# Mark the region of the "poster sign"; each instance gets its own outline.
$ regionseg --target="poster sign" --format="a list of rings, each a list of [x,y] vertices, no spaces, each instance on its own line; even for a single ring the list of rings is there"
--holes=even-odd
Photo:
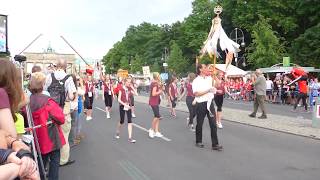
[[[150,77],[150,70],[149,66],[143,66],[142,68],[143,72],[143,75],[147,77]]]
[[[0,13],[0,53],[7,53],[8,46],[7,43],[7,16],[5,15],[1,15]]]
[[[283,67],[290,67],[290,57],[283,57]]]

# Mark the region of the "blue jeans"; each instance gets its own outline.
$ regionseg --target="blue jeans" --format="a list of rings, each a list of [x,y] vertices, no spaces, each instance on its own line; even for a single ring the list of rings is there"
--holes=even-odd
[[[44,166],[46,166],[47,163],[49,163],[49,169],[48,180],[58,180],[59,178],[59,173],[60,155],[60,149],[53,151],[47,154],[43,155],[42,156]],[[43,173],[39,162],[40,176],[42,180],[43,180],[45,176],[45,173]]]

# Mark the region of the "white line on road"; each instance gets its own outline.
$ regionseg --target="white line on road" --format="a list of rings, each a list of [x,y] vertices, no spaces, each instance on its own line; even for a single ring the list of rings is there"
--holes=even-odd
[[[145,128],[135,123],[133,123],[133,126],[137,127],[139,129],[148,133],[150,131]],[[164,136],[160,138],[162,139],[169,142],[172,140]],[[97,109],[101,111],[106,112],[105,110],[98,107],[94,107]]]

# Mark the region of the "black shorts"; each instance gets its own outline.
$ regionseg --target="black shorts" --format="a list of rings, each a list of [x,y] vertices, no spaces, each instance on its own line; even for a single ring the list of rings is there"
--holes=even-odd
[[[112,107],[112,95],[108,95],[110,94],[108,92],[104,92],[104,96],[105,106],[108,107]]]
[[[177,104],[176,105],[177,98],[175,97],[172,101],[171,99],[172,107],[173,108],[175,108]]]
[[[126,113],[127,115],[127,117],[128,123],[132,123],[132,112],[130,108],[128,111],[126,111],[124,110],[124,106],[122,105],[119,106],[120,118],[120,124],[124,124],[125,116]]]
[[[134,106],[134,96],[131,96],[130,103],[131,106]]]
[[[89,97],[88,94],[85,94],[85,100],[84,105],[85,109],[92,109],[93,101],[94,97],[92,94],[92,97]]]
[[[224,95],[215,95],[214,98],[215,103],[217,107],[217,111],[220,112],[222,112],[222,107],[223,103]]]
[[[268,89],[270,90],[266,90],[266,95],[268,96],[272,96],[273,94],[272,95],[272,90]]]
[[[159,109],[159,105],[155,105],[157,106],[151,106],[151,107],[153,111],[155,119],[156,118],[160,118],[161,117],[160,114]]]

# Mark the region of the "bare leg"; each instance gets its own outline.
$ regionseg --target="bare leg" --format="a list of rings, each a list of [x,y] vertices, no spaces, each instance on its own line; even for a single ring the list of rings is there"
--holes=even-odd
[[[159,125],[160,121],[157,117],[155,123],[155,132],[159,132]]]
[[[217,115],[216,121],[217,119],[217,123],[221,123],[222,116],[222,112],[217,112],[216,116]]]
[[[132,139],[132,123],[128,123],[128,131],[129,139]]]
[[[120,134],[120,130],[122,125],[121,126],[120,122],[118,122],[116,132],[118,134]]]
[[[157,118],[154,118],[152,122],[152,127],[151,128],[154,132],[156,129],[156,124]]]

